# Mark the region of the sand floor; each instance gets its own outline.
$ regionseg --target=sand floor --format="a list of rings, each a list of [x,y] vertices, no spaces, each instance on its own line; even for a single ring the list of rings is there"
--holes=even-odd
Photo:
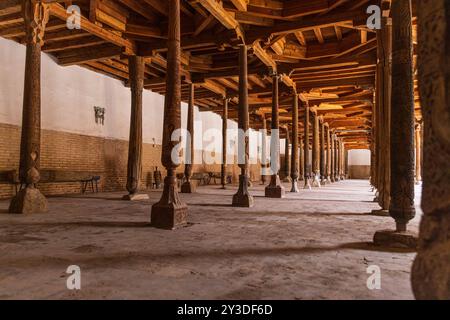
[[[149,227],[150,206],[160,198],[160,191],[149,191],[150,201],[128,202],[119,200],[123,193],[104,193],[49,198],[49,212],[44,214],[24,215],[6,215],[9,201],[0,201],[0,299],[250,299],[411,299],[410,270],[415,252],[378,247],[371,244],[374,231],[394,228],[393,218],[368,215],[371,210],[379,208],[366,180],[348,180],[309,191],[303,189],[297,194],[288,193],[285,199],[265,199],[263,186],[257,184],[250,189],[255,198],[255,206],[251,209],[230,207],[231,199],[236,187],[222,190],[217,186],[200,187],[195,195],[180,195],[189,205],[189,226],[170,232]],[[69,265],[78,265],[81,269],[81,290],[68,290],[66,286],[67,275],[66,270]],[[378,265],[381,271],[381,290],[369,290],[366,286],[368,265]],[[419,209],[417,216],[410,224],[410,229],[417,231],[421,213]]]

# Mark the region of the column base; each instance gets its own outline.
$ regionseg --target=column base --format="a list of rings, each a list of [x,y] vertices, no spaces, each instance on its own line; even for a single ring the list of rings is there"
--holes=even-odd
[[[390,217],[389,210],[383,209],[375,209],[371,211],[370,215],[386,217]]]
[[[285,195],[285,190],[283,186],[282,186],[278,175],[272,175],[271,180],[270,184],[265,188],[265,197],[274,198],[283,198]]]
[[[327,185],[326,184],[327,182],[325,177],[322,177],[320,181],[321,186]]]
[[[191,181],[186,181],[181,185],[180,192],[183,193],[195,193],[196,189],[196,185]]]
[[[418,244],[418,239],[417,234],[409,231],[405,231],[401,232],[392,230],[382,230],[376,232],[374,236],[373,241],[375,245],[391,247],[398,248],[409,248],[416,249]]]
[[[285,177],[283,180],[283,182],[287,183],[291,183],[292,181],[293,180],[289,177]]]
[[[12,198],[9,208],[8,212],[16,214],[41,213],[47,212],[48,208],[48,203],[45,197],[37,188],[28,187],[18,192],[17,195]]]
[[[373,198],[372,202],[379,202],[379,193],[380,192],[376,191],[374,199]]]
[[[307,189],[309,190],[313,189],[311,187],[310,179],[309,178],[305,178],[304,182],[305,182],[303,189]]]
[[[299,191],[298,183],[298,179],[291,179],[292,181],[291,189],[290,192],[293,193],[298,193]]]
[[[153,205],[151,209],[151,226],[158,228],[172,230],[176,228],[181,227],[187,224],[187,214],[188,208],[186,204],[182,202],[177,191],[176,178],[173,176],[167,176],[164,181],[164,188],[161,200]]]
[[[419,250],[412,267],[411,274],[411,282],[416,299],[429,300],[450,300],[450,287],[447,280],[450,279],[450,270],[449,266],[450,256],[450,248],[448,244],[448,226],[450,226],[450,215],[446,214],[450,211],[450,206],[448,206],[441,211],[435,211],[436,214],[425,214],[422,219],[421,224],[421,230]],[[427,236],[432,234],[432,238]]]
[[[133,194],[128,194],[123,196],[122,199],[122,200],[131,201],[148,200],[149,198],[148,194],[135,193]]]
[[[254,201],[253,197],[249,194],[248,189],[249,178],[245,175],[240,175],[239,178],[239,188],[237,193],[233,195],[232,204],[233,207],[251,207],[254,205]]]
[[[318,176],[316,174],[313,178],[312,187],[315,187],[320,188],[321,186],[321,184]]]

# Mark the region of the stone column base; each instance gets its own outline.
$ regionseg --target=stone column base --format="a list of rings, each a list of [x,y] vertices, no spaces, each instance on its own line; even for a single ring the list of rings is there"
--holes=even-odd
[[[396,231],[392,230],[382,230],[376,232],[374,236],[373,241],[375,245],[391,247],[398,248],[409,248],[416,249],[418,244],[418,239],[417,234],[409,231],[401,232]]]
[[[285,195],[285,190],[283,186],[281,185],[270,185],[265,188],[265,197],[274,198],[283,198]]]
[[[37,188],[27,187],[19,191],[17,195],[12,198],[9,208],[8,212],[17,214],[38,213],[42,213],[47,212],[48,208],[48,203],[45,197]]]
[[[306,189],[311,190],[310,178],[309,180],[309,178],[305,178],[304,182],[305,182],[303,189]]]
[[[183,226],[187,224],[187,205],[183,204],[173,204],[175,203],[167,204],[162,204],[159,202],[152,206],[151,213],[151,226],[158,228],[172,230]]]
[[[299,191],[299,189],[297,179],[292,179],[292,184],[290,192],[293,193],[298,193]]]
[[[196,189],[196,185],[191,181],[186,181],[181,185],[180,192],[183,193],[195,193]]]
[[[280,179],[278,174],[276,174],[271,176],[271,180],[269,185],[265,187],[265,197],[274,198],[280,198],[284,197],[285,193],[285,189],[284,188],[281,184]]]
[[[131,201],[146,200],[150,199],[149,198],[148,194],[144,194],[136,193],[134,194],[128,194],[123,196],[122,199],[122,200]]]
[[[240,175],[239,178],[239,188],[236,194],[233,195],[232,202],[232,206],[235,207],[251,207],[254,205],[254,201],[253,197],[249,194],[248,189],[249,178],[245,175]]]
[[[292,181],[290,177],[285,177],[283,180],[283,182],[287,183],[291,183]]]
[[[316,187],[320,188],[321,186],[321,184],[318,176],[317,175],[313,177],[312,187]]]
[[[171,230],[183,226],[187,224],[187,214],[188,208],[186,204],[181,201],[177,189],[176,177],[172,176],[167,176],[164,181],[164,189],[160,201],[154,204],[151,209],[151,225],[156,228],[167,229]]]

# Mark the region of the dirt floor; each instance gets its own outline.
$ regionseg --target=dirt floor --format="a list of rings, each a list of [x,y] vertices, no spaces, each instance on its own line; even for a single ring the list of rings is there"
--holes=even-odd
[[[288,193],[285,199],[265,199],[263,186],[255,185],[250,189],[255,198],[255,206],[250,209],[230,207],[234,187],[222,191],[218,186],[199,187],[197,194],[181,196],[189,205],[189,226],[173,231],[167,231],[149,227],[150,206],[160,198],[160,191],[150,191],[150,201],[128,202],[120,200],[122,193],[106,193],[49,198],[49,214],[13,215],[6,214],[9,201],[0,201],[0,299],[24,298],[63,299],[207,299],[411,299],[410,270],[415,252],[378,247],[371,244],[374,231],[394,228],[393,218],[368,215],[378,205],[372,202],[374,196],[365,180],[348,180],[309,191],[303,189],[297,194]],[[67,275],[66,270],[69,265],[78,265],[81,269],[81,290],[68,290],[66,286]],[[381,270],[381,290],[369,290],[366,286],[368,265],[378,265]],[[417,216],[410,224],[410,229],[417,231],[421,213],[419,209]]]

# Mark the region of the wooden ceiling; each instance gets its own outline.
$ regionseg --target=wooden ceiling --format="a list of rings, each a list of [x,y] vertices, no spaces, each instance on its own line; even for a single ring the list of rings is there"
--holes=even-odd
[[[366,27],[367,7],[381,1],[362,0],[181,0],[182,93],[182,101],[188,101],[188,83],[196,83],[195,102],[203,111],[222,112],[223,97],[231,97],[229,117],[237,119],[238,67],[238,54],[237,45],[243,42],[249,46],[249,95],[251,128],[260,129],[262,114],[270,121],[272,85],[271,70],[277,70],[283,84],[280,88],[280,121],[282,125],[290,125],[291,118],[292,88],[295,87],[301,98],[308,100],[311,106],[317,106],[318,113],[342,136],[349,148],[366,148],[369,144],[375,81],[376,55],[376,33]],[[168,0],[42,0],[49,4],[51,18],[46,29],[43,51],[53,56],[61,66],[78,65],[120,80],[128,84],[128,54],[138,54],[146,57],[145,88],[161,94],[165,94],[167,14]],[[1,0],[0,5],[0,36],[22,43],[25,36],[20,0]],[[70,15],[65,9],[71,5],[80,6],[82,14],[81,30],[67,28],[66,20]],[[383,0],[384,14],[389,14],[389,1]],[[304,129],[300,120],[300,133]],[[300,117],[304,114],[301,108]]]

